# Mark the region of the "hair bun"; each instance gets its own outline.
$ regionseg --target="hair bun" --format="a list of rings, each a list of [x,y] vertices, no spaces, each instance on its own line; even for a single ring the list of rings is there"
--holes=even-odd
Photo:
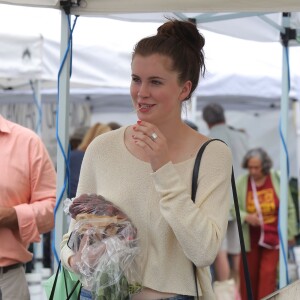
[[[205,40],[204,38],[199,32],[197,28],[192,22],[186,21],[182,21],[174,19],[174,20],[170,19],[169,22],[167,22],[160,26],[157,30],[157,35],[163,35],[171,38],[172,37],[181,41],[187,44],[196,51],[201,51],[205,44]]]

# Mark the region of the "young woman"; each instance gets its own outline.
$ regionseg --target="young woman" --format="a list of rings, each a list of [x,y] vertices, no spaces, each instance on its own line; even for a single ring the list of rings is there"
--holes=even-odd
[[[209,266],[213,263],[226,232],[228,213],[230,202],[230,183],[232,163],[230,149],[223,143],[216,141],[209,143],[203,155],[199,172],[197,193],[195,204],[191,199],[192,172],[197,151],[208,138],[189,127],[181,118],[181,110],[183,105],[191,96],[198,84],[200,73],[204,74],[205,69],[203,48],[205,41],[194,24],[184,21],[170,20],[159,27],[156,36],[144,38],[136,44],[132,57],[132,80],[130,89],[133,105],[137,112],[137,123],[114,131],[97,138],[92,142],[86,151],[82,166],[77,194],[90,193],[100,194],[115,204],[127,214],[137,228],[137,233],[141,250],[142,291],[133,297],[134,300],[175,299],[195,299],[196,289],[192,263],[197,266],[197,279],[199,299],[211,300],[215,298],[212,288]],[[69,233],[65,235],[62,243],[61,260],[66,267],[76,271],[76,265],[80,258],[66,245],[70,234],[74,227],[74,220],[70,225]]]

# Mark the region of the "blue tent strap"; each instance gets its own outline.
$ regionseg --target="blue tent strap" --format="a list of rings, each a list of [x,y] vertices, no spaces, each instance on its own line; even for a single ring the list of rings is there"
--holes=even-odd
[[[70,19],[70,15],[65,15],[68,19],[69,26],[70,30],[70,34],[69,39],[68,46],[63,57],[59,70],[58,75],[58,94],[57,98],[56,127],[56,138],[60,149],[64,159],[66,170],[66,174],[64,182],[64,184],[58,198],[54,209],[55,222],[56,224],[56,214],[59,207],[63,198],[64,193],[66,190],[69,179],[69,153],[66,155],[59,136],[58,130],[59,124],[58,123],[59,117],[58,119],[59,113],[59,95],[60,85],[59,83],[62,70],[65,63],[68,55],[71,49],[71,52],[70,75],[71,77],[72,71],[71,73],[72,67],[72,37],[73,33],[77,20],[78,16],[76,16],[72,27],[71,26]],[[55,231],[52,235],[52,250],[54,254],[55,259],[59,262],[59,257],[57,251],[55,247]]]

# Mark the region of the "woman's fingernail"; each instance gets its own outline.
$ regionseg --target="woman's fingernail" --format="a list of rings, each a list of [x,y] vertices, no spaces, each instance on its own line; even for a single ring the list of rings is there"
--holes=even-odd
[[[143,121],[139,120],[137,122],[138,124],[142,124],[140,123]]]

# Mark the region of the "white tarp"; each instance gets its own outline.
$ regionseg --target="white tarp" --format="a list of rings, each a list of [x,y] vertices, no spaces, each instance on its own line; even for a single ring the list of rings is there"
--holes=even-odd
[[[33,80],[41,77],[42,71],[42,58],[43,40],[42,36],[37,34],[35,35],[29,34],[23,35],[5,32],[4,33],[0,32],[1,37],[0,40],[0,55],[1,59],[0,74],[0,86],[4,88],[8,87],[12,85],[17,86],[27,84],[29,80]]]
[[[112,14],[98,13],[97,17],[107,17],[115,19],[133,22],[164,22],[167,16],[169,18],[178,18],[185,19],[190,18],[195,20],[199,27],[211,31],[243,39],[266,42],[272,41],[276,42],[280,41],[280,32],[284,30],[282,26],[283,20],[282,13],[259,12],[253,13],[208,13],[196,13],[198,12],[187,13],[159,12],[161,13],[138,13],[116,14]],[[300,14],[296,12],[292,12],[290,18],[290,27],[295,29],[300,28]],[[74,14],[79,13],[83,15],[89,15],[83,11],[77,12],[77,9],[70,11]],[[96,16],[96,14],[91,14],[92,16]]]
[[[155,34],[156,30],[160,23],[132,22],[125,22],[104,18],[79,17],[76,24],[73,35],[73,64],[71,82],[72,97],[83,101],[88,96],[96,110],[109,111],[116,110],[127,111],[130,104],[129,90],[131,53],[135,43],[144,36]],[[239,109],[239,105],[248,105],[252,102],[251,108],[259,107],[264,108],[274,104],[278,107],[281,93],[282,46],[278,43],[266,43],[243,40],[229,37],[202,30],[202,23],[199,28],[206,38],[205,52],[207,67],[207,73],[205,79],[201,80],[197,93],[201,103],[212,97],[218,97],[219,101],[225,101],[230,102],[232,108]],[[43,36],[42,63],[42,70],[40,74],[42,93],[54,94],[53,100],[57,91],[57,74],[59,69],[60,55],[60,11],[52,9],[21,7],[6,5],[0,5],[0,35],[6,36],[10,35],[13,44],[24,44],[24,40],[32,41],[31,36]],[[293,46],[290,50],[291,70],[291,97],[300,99],[300,49]],[[28,85],[28,91],[15,91],[14,94],[0,93],[0,101],[28,101],[32,94]],[[7,69],[1,70],[4,65],[12,66],[19,60],[18,55],[12,58],[13,52],[3,51],[1,57],[0,72],[5,76]],[[15,86],[12,76],[8,76],[7,87]],[[30,78],[24,78],[27,83]],[[0,47],[0,51],[5,48]]]
[[[190,12],[194,11],[213,12],[251,11],[253,12],[262,11],[268,11],[272,12],[285,11],[296,11],[300,9],[300,5],[298,0],[247,0],[243,1],[221,0],[162,0],[142,0],[93,0],[75,1],[73,0],[72,3],[82,2],[80,12],[89,12],[94,14],[98,13],[123,13],[134,12],[138,13],[143,12],[171,12]],[[36,6],[55,7],[59,7],[60,0],[4,0],[0,3]]]
[[[300,1],[296,0],[280,0],[250,1],[214,0],[188,0],[184,1],[180,0],[146,0],[142,1],[134,0],[94,0],[76,1],[72,0],[71,14],[108,17],[123,20],[143,22],[163,22],[166,16],[184,18],[193,18],[206,29],[212,31],[245,39],[264,41],[279,41],[280,35],[280,28],[282,25],[282,12],[292,12],[290,24],[291,28],[300,28],[300,15],[294,12],[300,11]],[[60,8],[60,1],[41,1],[37,0],[25,1],[0,1],[0,3],[6,3],[45,7]],[[61,3],[66,3],[70,1],[61,1]]]

